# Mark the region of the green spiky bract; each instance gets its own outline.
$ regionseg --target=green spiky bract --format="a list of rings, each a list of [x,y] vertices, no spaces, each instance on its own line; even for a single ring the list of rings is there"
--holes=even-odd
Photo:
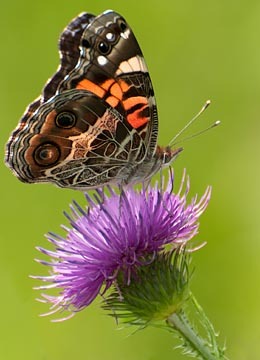
[[[173,251],[157,253],[155,257],[142,266],[138,266],[129,279],[125,279],[125,274],[119,273],[117,277],[117,284],[109,297],[104,300],[103,308],[110,311],[110,315],[126,324],[133,325],[137,325],[140,329],[150,325],[160,328],[166,329],[182,340],[180,347],[184,355],[203,360],[225,360],[224,349],[218,346],[217,339],[218,336],[209,320],[189,289],[190,274],[189,267],[189,257],[184,248],[178,248]],[[202,337],[191,322],[186,314],[186,309],[190,303],[195,311],[195,320],[203,330],[206,335]]]
[[[128,285],[124,275],[120,273],[117,278],[117,285],[111,295],[104,301],[103,306],[106,310],[110,310],[112,316],[124,321],[122,322],[143,326],[156,322],[167,319],[169,315],[179,310],[187,299],[189,292],[188,288],[189,280],[189,274],[187,260],[187,255],[184,251],[174,250],[176,251],[158,253],[154,259],[147,264],[142,266],[138,266],[135,271],[131,274],[130,282]]]

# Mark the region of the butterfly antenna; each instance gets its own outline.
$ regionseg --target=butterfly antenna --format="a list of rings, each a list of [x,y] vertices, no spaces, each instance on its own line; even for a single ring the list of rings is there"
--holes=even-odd
[[[172,143],[171,141],[171,146],[174,146],[180,143],[186,142],[186,141],[196,137],[200,135],[217,126],[220,125],[221,121],[219,120],[216,121],[208,127],[202,130],[187,137],[176,142],[172,144]]]
[[[171,147],[176,144],[175,142],[179,137],[186,129],[190,127],[193,122],[207,109],[211,102],[210,100],[207,100],[199,112],[183,127],[174,137],[170,142],[169,145]],[[201,132],[208,130],[206,129]],[[215,124],[214,126],[216,126]]]

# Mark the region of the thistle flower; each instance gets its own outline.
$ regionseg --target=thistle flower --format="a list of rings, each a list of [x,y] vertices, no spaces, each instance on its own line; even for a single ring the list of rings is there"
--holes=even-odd
[[[42,294],[42,301],[51,304],[51,310],[48,314],[67,309],[71,315],[87,306],[100,294],[104,294],[112,284],[130,285],[132,279],[139,275],[139,269],[143,267],[149,267],[168,244],[172,250],[180,245],[185,244],[197,234],[199,225],[198,220],[209,202],[211,188],[207,188],[205,193],[199,201],[196,196],[187,204],[187,197],[189,190],[189,180],[184,174],[179,191],[175,194],[173,190],[174,178],[170,171],[166,185],[144,186],[139,190],[135,190],[131,187],[123,190],[118,194],[108,187],[108,195],[102,190],[97,190],[92,198],[86,193],[87,206],[85,210],[75,202],[71,207],[72,216],[66,215],[70,222],[71,228],[63,227],[66,232],[65,238],[50,232],[46,237],[55,247],[54,251],[38,248],[43,253],[51,257],[51,261],[37,260],[42,264],[50,266],[52,270],[50,276],[37,276],[33,277],[51,284],[37,287],[37,289],[45,290],[53,288],[59,289],[60,293],[55,296]]]
[[[179,337],[183,342],[181,347],[185,355],[206,360],[226,360],[224,349],[218,346],[216,334],[213,327],[191,292],[189,286],[190,279],[189,262],[186,251],[187,243],[197,234],[199,226],[198,219],[209,203],[211,188],[207,188],[205,194],[198,200],[196,195],[190,202],[186,201],[189,190],[189,180],[184,174],[179,191],[174,194],[173,189],[174,180],[170,170],[167,185],[144,186],[139,190],[135,190],[131,187],[123,190],[118,194],[108,186],[108,196],[104,189],[96,191],[92,197],[85,193],[87,204],[85,210],[75,202],[71,206],[72,215],[65,214],[70,222],[71,228],[62,226],[66,233],[65,237],[49,233],[46,238],[55,246],[54,251],[38,248],[44,254],[51,257],[51,261],[37,261],[52,268],[50,276],[37,276],[33,277],[51,284],[37,287],[43,290],[56,288],[56,295],[42,294],[42,301],[51,305],[50,312],[45,315],[67,310],[69,315],[57,321],[67,319],[86,307],[100,294],[104,295],[111,286],[113,290],[104,296],[103,308],[110,311],[111,315],[129,324],[141,327],[152,325],[166,329]],[[205,329],[206,337],[202,338],[196,330],[195,323],[190,321],[185,311],[188,302],[192,305],[197,316],[196,322]]]

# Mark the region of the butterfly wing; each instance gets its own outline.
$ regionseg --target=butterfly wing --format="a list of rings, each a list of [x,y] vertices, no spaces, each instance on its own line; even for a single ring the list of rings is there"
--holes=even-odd
[[[70,22],[64,30],[61,35],[59,41],[60,65],[57,71],[51,79],[47,83],[44,88],[42,96],[42,102],[45,102],[56,94],[57,89],[60,84],[64,79],[75,67],[77,65],[80,53],[79,47],[81,38],[83,33],[86,28],[95,17],[94,15],[87,13],[82,13]]]
[[[140,139],[122,119],[122,115],[93,93],[84,90],[80,91],[74,89],[65,91],[59,94],[41,106],[40,111],[34,115],[37,119],[31,117],[29,125],[33,131],[27,132],[23,138],[24,144],[21,155],[26,161],[20,172],[28,182],[53,182],[62,187],[67,187],[75,189],[83,189],[94,188],[109,183],[123,181],[122,169],[131,170],[130,162],[137,162],[143,158],[145,150],[144,142],[140,147]]]
[[[62,187],[83,188],[97,187],[110,182],[125,183],[142,179],[150,172],[150,163],[155,151],[158,131],[157,113],[151,81],[139,46],[131,30],[123,18],[115,12],[110,11],[95,17],[89,14],[82,14],[71,22],[61,35],[60,44],[61,64],[57,72],[45,87],[41,98],[31,105],[11,139],[7,158],[10,166],[21,180],[28,182],[53,182]]]
[[[112,11],[107,11],[93,19],[83,32],[79,45],[80,49],[80,54],[78,62],[76,66],[64,80],[59,85],[58,92],[73,88],[91,91],[104,100],[122,114],[128,124],[140,134],[146,145],[147,149],[147,157],[154,153],[157,144],[158,126],[157,108],[155,102],[154,93],[151,81],[143,55],[136,39],[131,29],[123,17]]]
[[[27,107],[18,125],[11,135],[6,147],[5,161],[6,163],[20,180],[26,182],[32,182],[30,176],[27,180],[26,175],[23,173],[26,166],[25,160],[22,155],[24,150],[23,139],[24,135],[26,137],[28,131],[33,132],[29,128],[33,118],[37,121],[34,115],[39,109],[40,106],[53,96],[56,92],[59,84],[77,64],[79,56],[79,43],[83,32],[86,27],[95,16],[88,13],[82,13],[70,22],[61,35],[59,40],[60,64],[57,71],[44,87],[42,94]]]

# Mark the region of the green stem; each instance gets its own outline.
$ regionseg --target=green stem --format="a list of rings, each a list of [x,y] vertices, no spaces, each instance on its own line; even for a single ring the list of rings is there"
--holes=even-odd
[[[174,313],[168,317],[167,321],[169,325],[179,332],[183,338],[187,341],[194,350],[202,359],[209,360],[216,360],[217,358],[212,354],[205,341],[198,336],[194,331],[190,323],[182,312],[178,312],[180,313]]]

